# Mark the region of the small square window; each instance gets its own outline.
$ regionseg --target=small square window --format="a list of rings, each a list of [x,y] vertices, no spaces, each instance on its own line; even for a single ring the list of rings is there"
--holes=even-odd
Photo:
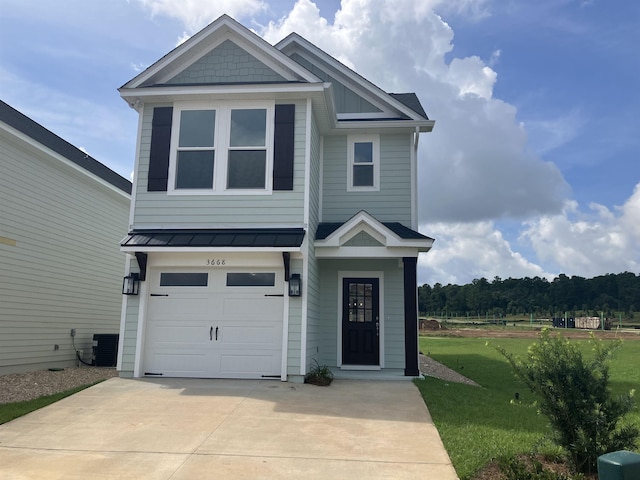
[[[229,151],[228,170],[228,189],[261,189],[265,188],[266,163],[266,152],[263,150],[234,150]]]
[[[214,158],[214,151],[203,150],[205,151],[179,151],[177,155],[176,182],[175,189],[197,189],[212,188],[213,184]]]

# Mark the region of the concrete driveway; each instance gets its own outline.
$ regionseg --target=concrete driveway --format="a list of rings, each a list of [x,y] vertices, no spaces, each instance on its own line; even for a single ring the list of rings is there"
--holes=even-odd
[[[129,379],[113,378],[45,408],[0,426],[0,476],[4,479],[214,479],[419,479],[458,479],[417,388],[410,382],[335,380],[329,388],[267,380]]]

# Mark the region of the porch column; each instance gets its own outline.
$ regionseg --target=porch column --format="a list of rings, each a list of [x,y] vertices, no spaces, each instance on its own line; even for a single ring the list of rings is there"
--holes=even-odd
[[[417,257],[403,257],[404,271],[404,310],[405,352],[405,376],[419,376],[418,355],[418,314],[417,291]]]

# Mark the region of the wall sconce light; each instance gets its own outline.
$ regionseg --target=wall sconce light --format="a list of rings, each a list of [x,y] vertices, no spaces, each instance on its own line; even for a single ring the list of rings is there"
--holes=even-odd
[[[123,283],[122,294],[127,295],[138,295],[139,293],[140,278],[138,273],[131,273],[123,278]]]
[[[299,274],[291,274],[289,278],[289,293],[288,293],[290,297],[297,297],[301,296],[301,279]]]

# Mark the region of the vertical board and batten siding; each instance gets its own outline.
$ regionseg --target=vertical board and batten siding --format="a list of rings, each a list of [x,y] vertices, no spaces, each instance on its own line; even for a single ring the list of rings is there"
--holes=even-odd
[[[301,340],[302,324],[301,326],[302,314],[302,296],[298,297],[287,297],[289,301],[289,319],[288,332],[287,355],[287,374],[290,376],[298,376],[300,371],[302,346]],[[296,259],[291,259],[290,266],[291,273],[301,272],[303,267],[303,261],[300,257]]]
[[[322,288],[321,302],[320,333],[321,343],[318,361],[322,364],[335,367],[337,363],[338,353],[338,327],[340,329],[341,315],[338,311],[339,299],[338,295],[342,294],[342,287],[337,280],[340,271],[384,271],[383,289],[380,293],[384,301],[384,317],[383,321],[384,337],[384,369],[404,369],[404,317],[403,268],[399,266],[397,259],[361,260],[332,260],[328,259],[319,261],[320,271],[320,280]]]
[[[215,228],[221,226],[258,224],[297,225],[303,224],[304,208],[304,175],[306,102],[295,102],[294,183],[294,191],[274,191],[269,195],[169,195],[165,192],[148,192],[147,187],[151,134],[151,124],[154,106],[172,106],[169,104],[145,105],[141,137],[133,229],[157,228]]]
[[[395,134],[393,135],[380,135],[380,172],[379,191],[347,192],[347,136],[326,136],[324,140],[323,177],[323,222],[344,222],[363,209],[382,222],[399,222],[406,226],[411,227],[411,149],[410,136],[406,134]]]
[[[15,244],[0,243],[0,374],[56,367],[70,367],[77,363],[70,333],[71,328],[76,329],[75,347],[84,351],[85,359],[90,359],[93,333],[119,333],[122,296],[121,292],[125,258],[119,250],[119,241],[126,235],[129,205],[129,195],[114,190],[42,151],[14,137],[2,135],[0,154],[3,169],[0,178],[0,236],[14,240]]]
[[[314,360],[318,361],[321,341],[320,334],[320,281],[318,264],[315,255],[315,234],[319,220],[320,198],[320,136],[314,116],[311,117],[311,130],[310,175],[308,242],[308,248],[307,252],[308,258],[307,286],[306,290],[307,300],[307,323],[306,346],[306,372],[312,365]]]
[[[123,338],[121,342],[122,348],[122,360],[119,372],[120,377],[129,378],[134,377],[135,357],[137,340],[138,320],[138,316],[140,304],[140,296],[128,296],[126,299],[126,306],[124,322],[124,329]],[[132,272],[138,270],[132,268]]]

